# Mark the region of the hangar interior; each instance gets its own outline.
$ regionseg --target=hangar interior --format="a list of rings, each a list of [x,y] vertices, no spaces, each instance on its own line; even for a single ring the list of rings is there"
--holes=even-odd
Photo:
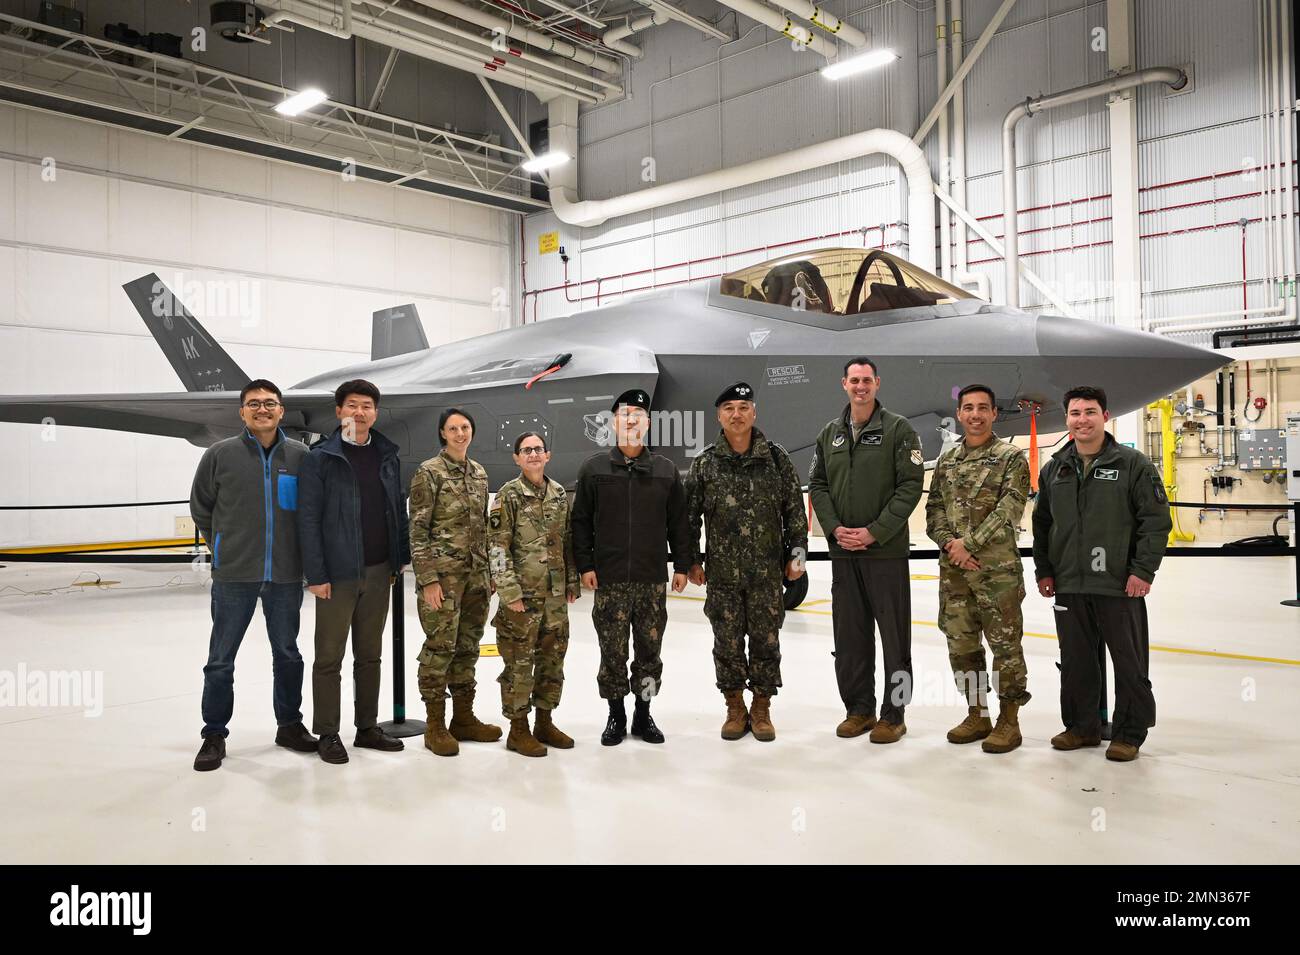
[[[0,1],[0,405],[23,395],[25,417],[0,415],[0,761],[15,785],[0,852],[9,861],[105,862],[611,861],[1278,862],[1296,855],[1300,653],[1296,557],[1236,549],[1165,561],[1150,597],[1152,679],[1161,718],[1135,765],[1052,751],[1046,740],[1060,729],[1055,624],[1026,560],[1025,648],[1034,700],[1023,712],[1024,747],[997,760],[943,739],[961,711],[939,629],[936,559],[910,562],[917,693],[902,746],[837,739],[828,563],[810,560],[808,592],[782,629],[784,686],[773,707],[778,741],[722,743],[703,587],[670,596],[658,717],[669,744],[598,750],[603,718],[589,593],[573,606],[563,720],[578,747],[539,761],[519,760],[498,746],[466,746],[459,761],[435,760],[414,737],[403,753],[355,753],[351,767],[331,766],[273,746],[266,630],[256,617],[243,644],[225,772],[192,773],[212,586],[185,499],[206,443],[175,432],[68,425],[33,396],[177,393],[186,390],[122,286],[152,272],[242,369],[287,387],[372,361],[372,313],[412,305],[432,349],[563,320],[575,349],[625,304],[644,329],[769,263],[802,263],[826,249],[879,250],[916,269],[906,291],[1073,319],[1215,352],[1223,363],[1115,415],[1111,433],[1152,457],[1177,508],[1171,548],[1294,547],[1300,483],[1300,326],[1296,311],[1296,104],[1293,9],[1283,0],[550,0]],[[792,381],[816,396],[796,422],[807,440],[845,404],[837,372],[768,359],[754,331],[728,363],[759,388],[758,427],[780,415]],[[480,715],[495,713],[499,661],[489,624],[477,670]],[[412,597],[404,604],[406,705],[418,709],[414,661],[422,630]],[[1066,433],[1024,426],[1014,436],[1036,472]],[[966,368],[999,358],[975,328]],[[385,636],[382,711],[393,697],[392,647]],[[312,600],[303,603],[300,650],[311,663]],[[923,505],[910,518],[912,547],[928,549]],[[59,553],[114,550],[103,562],[58,562]],[[882,405],[911,374],[881,374]],[[298,113],[275,108],[311,90],[322,95]],[[849,315],[846,274],[827,313]],[[175,563],[131,562],[132,554],[173,554]],[[661,387],[684,375],[659,358]],[[714,376],[698,386],[710,396],[731,382]],[[1030,420],[1009,394],[1008,420]]]

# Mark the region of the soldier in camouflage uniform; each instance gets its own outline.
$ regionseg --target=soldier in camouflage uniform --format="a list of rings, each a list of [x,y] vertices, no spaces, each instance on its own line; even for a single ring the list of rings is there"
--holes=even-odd
[[[933,474],[926,510],[928,536],[941,548],[939,625],[947,637],[951,664],[958,688],[969,702],[967,719],[947,733],[948,741],[961,744],[983,739],[984,752],[1005,754],[1022,743],[1017,709],[1030,700],[1022,646],[1023,628],[1022,604],[1025,594],[1022,563],[1017,544],[1017,525],[1025,510],[1029,486],[1029,467],[1021,451],[992,432],[997,413],[994,394],[986,385],[970,385],[959,391],[957,415],[965,435],[962,443],[940,456]],[[996,728],[990,721],[987,706],[989,681],[981,634],[988,643],[994,657],[994,685],[1000,704]]]
[[[592,618],[602,656],[597,679],[600,696],[608,701],[609,717],[601,738],[602,745],[620,745],[629,730],[624,699],[630,691],[635,694],[631,734],[647,743],[664,743],[665,737],[651,716],[650,703],[662,687],[662,641],[667,618],[665,576],[671,548],[673,591],[685,589],[691,559],[684,485],[673,461],[648,449],[644,438],[650,427],[650,396],[644,389],[632,388],[620,395],[612,406],[615,447],[590,456],[579,470],[571,516],[574,555],[583,588],[595,591]],[[634,656],[628,668],[629,630]]]
[[[690,579],[696,586],[708,583],[704,611],[714,630],[714,657],[717,685],[726,699],[727,715],[721,731],[722,739],[740,739],[751,727],[756,739],[768,742],[776,737],[770,717],[770,700],[781,686],[779,632],[785,614],[782,576],[795,580],[804,573],[808,528],[799,477],[787,453],[753,426],[756,416],[753,388],[742,381],[724,390],[715,401],[721,431],[716,442],[694,459],[686,482],[693,557]],[[699,546],[701,524],[707,531],[707,577]],[[746,710],[743,692],[747,685],[753,695],[752,713]],[[749,638],[749,660],[745,652],[746,634]]]
[[[490,598],[486,537],[488,482],[486,470],[466,455],[475,428],[471,416],[458,409],[449,409],[440,416],[439,437],[444,449],[435,457],[422,463],[413,477],[410,490],[410,539],[419,615],[426,639],[418,658],[418,683],[426,708],[425,746],[440,756],[455,756],[459,749],[457,741],[491,742],[501,738],[501,728],[478,721],[472,709],[476,686],[475,671]],[[453,716],[449,727],[445,722],[445,700],[449,686],[453,702]]]
[[[575,602],[581,590],[572,551],[567,494],[562,485],[545,477],[544,470],[550,455],[542,436],[528,431],[516,438],[514,458],[522,474],[499,488],[489,513],[488,547],[491,576],[500,603],[493,622],[504,667],[500,676],[503,715],[512,723],[506,747],[527,756],[546,756],[548,745],[563,749],[572,748],[575,742],[552,723],[551,713],[559,704],[563,682],[563,664],[569,638],[568,603]],[[527,722],[530,705],[536,708],[535,726],[531,733]]]

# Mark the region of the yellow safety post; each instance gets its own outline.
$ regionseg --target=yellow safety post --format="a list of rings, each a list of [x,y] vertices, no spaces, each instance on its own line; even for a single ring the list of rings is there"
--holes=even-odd
[[[1176,448],[1176,440],[1172,422],[1174,411],[1173,401],[1167,398],[1150,404],[1149,409],[1159,414],[1161,441],[1161,464],[1162,478],[1170,505],[1172,525],[1168,541],[1170,545],[1178,541],[1189,542],[1195,540],[1195,535],[1181,530],[1178,519],[1178,509],[1172,506],[1177,501]]]

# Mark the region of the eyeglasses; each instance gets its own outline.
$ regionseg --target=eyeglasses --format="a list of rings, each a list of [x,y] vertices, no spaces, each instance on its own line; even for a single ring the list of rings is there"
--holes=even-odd
[[[544,447],[530,446],[519,449],[518,454],[521,456],[526,456],[535,455],[539,456],[546,453],[546,449]]]
[[[253,410],[265,409],[271,411],[281,407],[281,403],[275,399],[259,400],[254,399],[245,402],[243,407]]]

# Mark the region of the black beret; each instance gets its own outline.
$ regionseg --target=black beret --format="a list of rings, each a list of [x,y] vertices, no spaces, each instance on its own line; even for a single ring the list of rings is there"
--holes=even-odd
[[[715,401],[715,408],[728,401],[739,400],[754,402],[754,390],[747,382],[737,382],[729,387],[720,394]]]
[[[630,389],[619,395],[610,410],[615,412],[624,405],[639,407],[648,411],[650,404],[650,398],[647,392],[641,389]]]

